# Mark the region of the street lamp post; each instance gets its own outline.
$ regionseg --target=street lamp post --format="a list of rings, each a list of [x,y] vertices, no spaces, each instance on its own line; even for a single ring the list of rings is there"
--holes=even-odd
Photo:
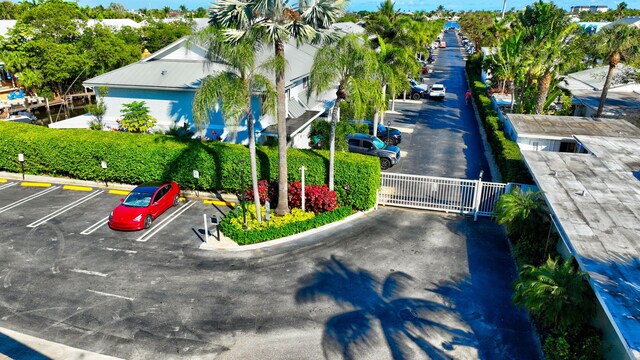
[[[391,144],[390,134],[390,130],[391,122],[389,119],[387,122],[387,143],[390,144]]]
[[[24,155],[23,153],[19,153],[18,156],[18,160],[20,163],[21,164],[22,178],[23,182],[25,180],[24,167]]]
[[[106,172],[107,168],[107,163],[105,161],[101,161],[101,166],[104,171],[105,169],[105,185],[108,189],[108,181]]]

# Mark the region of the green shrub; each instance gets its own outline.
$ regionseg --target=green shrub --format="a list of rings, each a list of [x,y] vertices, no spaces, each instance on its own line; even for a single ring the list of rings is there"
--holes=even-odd
[[[603,358],[602,351],[602,335],[600,331],[592,326],[579,326],[565,333],[555,330],[548,334],[544,340],[543,350],[546,359],[553,360],[595,360]]]
[[[341,220],[354,213],[351,207],[345,206],[329,212],[321,213],[307,220],[289,223],[279,227],[269,227],[265,229],[253,230],[245,230],[239,229],[231,223],[234,218],[242,217],[242,211],[229,212],[222,220],[220,225],[220,229],[225,235],[241,245],[252,244],[288,236],[299,233],[328,224],[329,223]]]
[[[2,122],[0,126],[0,170],[20,172],[20,165],[16,158],[18,153],[25,154],[25,172],[31,174],[43,174],[55,176],[65,176],[78,179],[138,184],[145,182],[170,179],[176,181],[182,188],[197,189],[208,191],[241,191],[241,173],[243,173],[245,187],[250,187],[249,151],[244,146],[217,142],[203,142],[170,136],[70,129],[59,130],[25,124]],[[380,182],[379,160],[373,157],[339,151],[336,155],[335,174],[335,185],[340,205],[349,205],[358,210],[368,209],[374,206]],[[306,166],[306,184],[324,185],[328,178],[328,151],[319,151],[288,149],[289,181],[300,180],[300,166]],[[258,147],[258,158],[259,178],[276,182],[278,175],[278,148]],[[199,170],[200,179],[193,179],[193,170]],[[101,161],[107,162],[108,167],[105,171],[100,165]]]
[[[500,120],[487,92],[487,86],[481,81],[480,77],[482,57],[480,52],[470,57],[467,63],[467,74],[472,85],[471,89],[475,99],[482,122],[484,128],[487,135],[487,140],[490,146],[497,165],[500,170],[504,181],[529,184],[533,182],[530,174],[525,165],[517,143],[507,138],[504,133],[504,125]]]

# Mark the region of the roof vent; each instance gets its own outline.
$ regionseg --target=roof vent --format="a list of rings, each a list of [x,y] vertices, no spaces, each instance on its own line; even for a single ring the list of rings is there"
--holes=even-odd
[[[586,196],[586,190],[582,190],[577,193],[576,194],[580,196],[584,196],[582,197]]]
[[[166,70],[162,70],[161,72],[161,76],[162,74],[163,76],[167,74],[167,71]]]

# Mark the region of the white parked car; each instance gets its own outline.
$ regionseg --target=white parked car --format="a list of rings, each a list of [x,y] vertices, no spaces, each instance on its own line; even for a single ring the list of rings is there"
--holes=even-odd
[[[442,84],[433,84],[428,94],[430,98],[436,98],[443,99],[445,98],[446,90],[445,86]]]

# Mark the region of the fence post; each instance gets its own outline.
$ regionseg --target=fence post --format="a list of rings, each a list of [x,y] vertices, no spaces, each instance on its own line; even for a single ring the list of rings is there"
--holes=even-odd
[[[480,208],[480,202],[482,194],[482,187],[483,189],[482,181],[483,171],[481,171],[478,179],[476,185],[476,191],[474,201],[474,221],[477,221],[479,208]]]

